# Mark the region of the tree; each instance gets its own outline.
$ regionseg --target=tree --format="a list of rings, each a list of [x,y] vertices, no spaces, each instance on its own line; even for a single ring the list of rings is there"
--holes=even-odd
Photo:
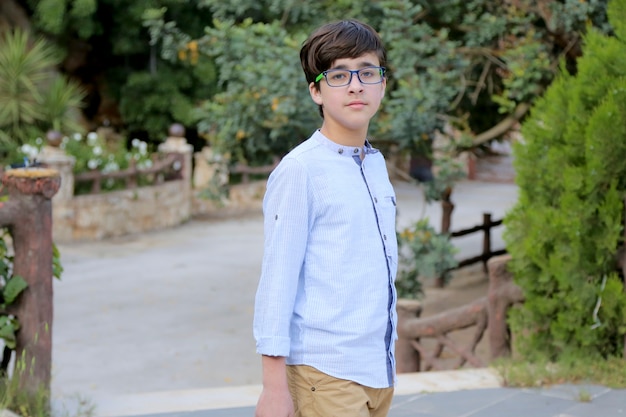
[[[619,246],[623,245],[624,197],[626,190],[626,167],[623,162],[626,157],[626,23],[626,0],[612,0],[608,9],[610,21],[617,36],[609,36],[596,29],[590,29],[584,39],[583,55],[578,61],[578,72],[572,76],[563,65],[555,81],[533,107],[530,116],[522,125],[523,142],[515,147],[515,165],[520,192],[518,203],[505,218],[507,247],[512,256],[515,279],[524,291],[526,300],[522,308],[515,310],[511,319],[514,334],[519,335],[519,350],[528,357],[542,355],[551,360],[567,355],[594,357],[615,355],[622,351],[626,332],[626,297],[623,280],[616,270],[616,254]]]
[[[379,30],[388,48],[389,58],[388,98],[371,128],[371,137],[396,144],[407,151],[429,154],[433,133],[448,124],[465,134],[465,140],[456,144],[460,151],[501,137],[525,116],[530,105],[552,80],[559,59],[564,59],[572,72],[579,53],[580,36],[589,21],[606,32],[605,1],[597,0],[589,2],[557,1],[522,2],[475,0],[469,1],[449,0],[443,1],[381,0],[365,4],[348,0],[337,2],[286,2],[245,0],[235,3],[203,0],[197,6],[208,8],[215,19],[207,30],[212,34],[197,38],[199,48],[217,62],[221,88],[233,91],[236,82],[243,90],[251,85],[241,82],[246,73],[261,75],[269,62],[265,60],[246,61],[253,51],[262,59],[266,54],[286,72],[298,66],[294,53],[300,40],[316,25],[339,18],[355,18],[365,20]],[[264,127],[260,117],[246,119],[260,128],[236,130],[224,117],[238,124],[243,114],[255,112],[259,108],[247,97],[230,94],[228,99],[220,96],[221,102],[208,107],[222,115],[222,123],[207,119],[215,129],[219,144],[227,136],[240,138],[228,140],[229,146],[234,145],[235,154],[246,159],[250,148],[271,150],[284,154],[294,142],[280,140],[286,146],[276,148],[271,145],[281,134],[276,132],[293,125],[308,126],[311,120],[297,120],[294,113],[280,123]],[[151,27],[161,29],[151,33],[163,42],[165,56],[176,56],[175,50],[184,49],[187,33],[177,21],[147,21]],[[283,92],[299,98],[298,92],[274,83],[264,96],[283,96]],[[285,47],[281,43],[285,36],[289,38],[291,51],[271,56],[262,49]],[[296,72],[280,76],[284,83],[295,88],[302,84],[300,75]],[[227,38],[226,31],[232,36],[238,32],[237,55],[230,54],[220,44],[236,45]],[[254,131],[254,137],[243,136]]]
[[[143,13],[150,8],[168,7],[168,18],[175,19],[193,36],[198,36],[202,33],[205,23],[211,20],[211,15],[197,6],[197,2],[173,0],[141,0],[129,2],[122,0],[27,0],[26,14],[33,20],[33,29],[54,40],[65,53],[65,58],[59,70],[80,81],[88,91],[84,109],[85,119],[91,129],[101,125],[110,125],[123,133],[139,136],[157,142],[165,138],[168,126],[175,122],[182,122],[192,131],[195,123],[190,114],[197,101],[212,96],[215,92],[216,71],[212,62],[203,57],[194,62],[182,60],[172,64],[160,58],[158,52],[160,45],[150,43],[149,31],[142,25]]]
[[[526,115],[529,107],[551,81],[560,58],[572,74],[580,51],[580,39],[589,23],[603,32],[609,30],[605,17],[606,0],[542,0],[538,1],[484,0],[377,0],[369,2],[350,0],[333,1],[241,0],[234,2],[215,0],[143,0],[128,2],[121,0],[24,0],[35,28],[54,39],[68,51],[62,70],[79,78],[90,90],[85,110],[86,118],[94,124],[109,122],[119,129],[131,131],[143,130],[155,140],[161,139],[163,127],[174,121],[183,121],[191,131],[198,122],[204,128],[213,124],[212,137],[237,134],[229,120],[243,111],[253,113],[257,104],[234,92],[235,75],[227,71],[255,72],[267,62],[257,61],[237,66],[237,59],[257,54],[271,56],[262,49],[279,47],[288,54],[271,57],[284,68],[298,67],[297,61],[286,50],[296,50],[304,36],[321,23],[341,18],[357,18],[368,22],[381,33],[389,49],[389,80],[388,97],[371,130],[372,137],[382,142],[391,142],[410,152],[428,153],[434,132],[447,125],[462,133],[459,150],[471,148],[501,137]],[[282,134],[273,132],[293,126],[307,126],[314,121],[289,114],[288,122],[263,127],[259,117],[248,117],[249,125],[240,131],[258,135],[256,146],[248,146],[248,139],[236,141],[233,154],[254,160],[251,149],[260,150],[258,163],[263,163],[270,151],[283,153],[292,140],[279,140]],[[217,56],[217,39],[225,39],[222,32],[211,41],[204,32],[205,26],[216,36],[217,31],[242,31],[242,55],[231,62],[232,55]],[[221,108],[224,116],[216,126],[210,119],[198,121],[188,110],[193,108],[207,109],[208,103],[217,93],[229,95]],[[281,98],[294,92],[271,83],[278,91],[268,90],[268,96]],[[293,70],[294,79],[286,82],[288,86],[302,85],[302,77]],[[267,35],[264,45],[246,37]],[[163,96],[172,98],[173,105],[163,106]],[[186,52],[186,59],[177,59],[179,52]],[[269,33],[289,39],[272,38]]]

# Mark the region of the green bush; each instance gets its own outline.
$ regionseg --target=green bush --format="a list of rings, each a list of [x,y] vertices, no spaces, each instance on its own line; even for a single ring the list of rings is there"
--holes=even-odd
[[[406,228],[397,234],[399,246],[399,264],[396,285],[398,297],[405,298],[419,298],[422,294],[422,279],[444,277],[445,282],[451,278],[451,270],[458,265],[455,255],[459,250],[451,244],[448,234],[438,234],[430,224],[428,217],[420,220],[410,227]]]
[[[514,147],[519,200],[505,218],[507,247],[513,257],[512,266],[516,281],[525,292],[526,302],[511,314],[511,323],[519,351],[526,357],[543,356],[551,360],[566,355],[593,357],[606,357],[622,352],[626,327],[626,296],[623,282],[616,269],[616,253],[622,244],[624,197],[626,193],[626,51],[626,0],[613,0],[607,12],[618,37],[611,37],[591,29],[585,38],[583,56],[578,62],[578,74],[571,76],[564,69],[532,110],[531,115],[522,125],[523,140]]]

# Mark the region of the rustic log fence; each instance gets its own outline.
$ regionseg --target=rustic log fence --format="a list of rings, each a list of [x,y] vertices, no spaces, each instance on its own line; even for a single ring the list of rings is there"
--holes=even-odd
[[[162,184],[167,181],[178,180],[183,179],[182,174],[182,169],[184,162],[184,155],[171,153],[164,155],[154,155],[152,160],[153,164],[148,168],[138,168],[134,159],[130,159],[129,168],[123,170],[111,172],[104,172],[97,170],[82,173],[74,176],[75,183],[78,184],[88,182],[92,183],[91,194],[97,194],[101,192],[103,181],[112,180],[120,180],[124,181],[126,189],[132,189],[137,188],[141,177],[152,185]]]
[[[473,227],[453,232],[449,235],[451,239],[464,236],[483,231],[482,251],[479,255],[460,260],[455,270],[479,262],[483,262],[483,266],[485,273],[488,270],[487,265],[488,260],[492,257],[502,255],[506,253],[506,249],[503,249],[492,251],[491,246],[492,246],[491,233],[492,229],[503,224],[503,219],[496,220],[492,220],[492,215],[489,213],[483,213],[483,218],[482,223]]]
[[[513,284],[511,276],[506,270],[506,264],[510,258],[506,255],[506,249],[492,250],[491,230],[503,224],[503,219],[493,220],[491,213],[483,213],[482,223],[469,228],[449,233],[451,239],[482,232],[482,250],[480,254],[460,260],[455,269],[482,262],[484,270],[489,274],[489,290],[488,295],[464,306],[426,318],[420,318],[421,309],[415,304],[402,300],[399,304],[399,323],[398,330],[399,336],[397,354],[398,372],[410,372],[443,369],[441,357],[446,348],[458,357],[458,361],[452,366],[456,369],[468,363],[475,367],[482,367],[486,364],[476,355],[475,351],[487,328],[491,328],[489,341],[493,358],[510,354],[508,331],[505,321],[506,311],[512,304],[522,300],[521,290]],[[467,346],[461,346],[449,337],[450,333],[475,326],[475,330]],[[442,228],[447,232],[450,225],[449,221],[453,206],[450,202],[447,216],[444,212]],[[431,351],[425,346],[422,339],[435,339],[435,347]],[[443,275],[437,278],[437,287],[443,287]]]
[[[9,196],[8,201],[0,203],[0,226],[8,229],[12,239],[14,255],[13,266],[13,274],[22,277],[28,285],[15,304],[8,306],[5,313],[15,316],[19,321],[21,327],[17,333],[15,355],[16,361],[15,372],[19,372],[20,387],[28,392],[35,393],[42,389],[49,393],[50,387],[52,356],[53,285],[52,198],[59,190],[61,179],[57,171],[43,168],[24,168],[6,171],[2,177],[2,183]]]
[[[270,174],[276,167],[280,161],[281,158],[275,157],[272,164],[261,166],[250,166],[240,163],[236,164],[228,170],[232,174],[237,174],[241,175],[241,184],[248,184],[250,181],[250,175],[261,175],[266,176]]]
[[[480,368],[486,364],[476,355],[475,351],[486,330],[489,329],[489,337],[490,355],[492,359],[510,354],[510,340],[508,327],[506,323],[506,312],[512,305],[523,301],[523,294],[520,288],[514,284],[512,276],[505,266],[511,260],[509,255],[492,256],[487,262],[489,275],[488,295],[464,306],[426,318],[419,318],[420,310],[419,304],[412,301],[400,300],[398,307],[398,339],[396,347],[397,365],[398,372],[426,371],[443,369],[442,355],[446,347],[460,358],[452,368],[459,368],[467,363]],[[473,326],[477,327],[468,345],[462,347],[449,336],[451,332],[468,328]],[[429,353],[422,340],[430,338],[436,340],[435,348]]]

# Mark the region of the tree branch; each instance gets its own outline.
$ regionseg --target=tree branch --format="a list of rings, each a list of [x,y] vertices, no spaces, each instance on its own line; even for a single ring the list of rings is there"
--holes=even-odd
[[[519,103],[514,112],[489,129],[475,136],[470,146],[461,147],[457,148],[456,153],[458,154],[465,150],[479,146],[504,134],[511,129],[514,124],[520,121],[529,110],[531,106],[530,103]]]

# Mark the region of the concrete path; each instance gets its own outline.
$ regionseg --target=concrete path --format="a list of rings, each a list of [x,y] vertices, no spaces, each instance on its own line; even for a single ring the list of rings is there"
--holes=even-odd
[[[245,217],[215,220],[195,220],[173,229],[101,242],[60,245],[64,273],[61,281],[55,282],[55,318],[53,332],[53,370],[52,391],[57,409],[73,409],[83,403],[94,404],[98,417],[143,416],[250,416],[260,388],[260,360],[254,349],[251,327],[254,295],[262,257],[262,216],[257,213]],[[556,400],[550,395],[513,391],[488,391],[499,386],[497,378],[486,369],[460,372],[405,375],[401,377],[392,416],[495,416],[500,414],[471,414],[482,404],[483,410],[492,401],[513,401],[517,398],[536,404],[586,405],[573,400]],[[490,211],[495,219],[500,218],[515,202],[517,190],[512,184],[465,182],[456,187],[452,198],[456,205],[452,223],[453,231],[481,223],[483,211]],[[421,190],[413,185],[398,182],[398,229],[404,228],[424,215],[438,228],[440,223],[440,207],[423,203]],[[481,237],[477,234],[454,242],[461,250],[459,257],[478,255],[481,249]],[[452,394],[454,398],[421,392],[464,390],[470,388],[485,388],[480,393]],[[582,417],[590,414],[541,414],[522,407],[527,413],[500,415]],[[498,230],[492,240],[494,249],[504,247]],[[613,398],[613,392],[598,388],[598,398]],[[535,401],[529,395],[542,395],[542,401]],[[593,416],[609,417],[614,414],[597,413]],[[444,408],[436,412],[437,402]]]

